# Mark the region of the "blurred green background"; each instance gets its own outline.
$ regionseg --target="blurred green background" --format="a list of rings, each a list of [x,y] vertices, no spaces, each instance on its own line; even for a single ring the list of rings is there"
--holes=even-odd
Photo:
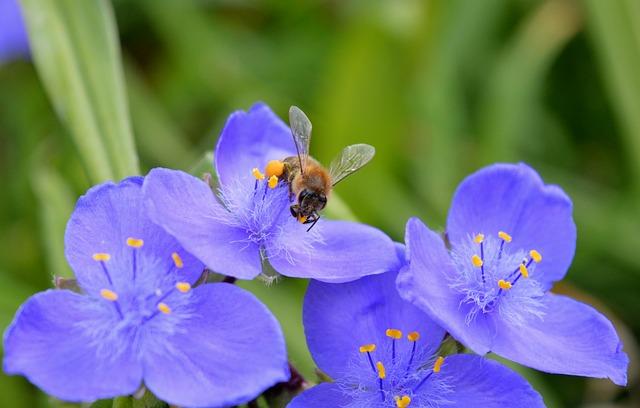
[[[461,178],[482,166],[497,161],[525,161],[539,170],[545,181],[561,185],[573,199],[579,235],[576,258],[566,280],[555,288],[594,305],[614,320],[632,360],[627,388],[617,388],[607,381],[544,374],[522,369],[551,407],[639,407],[637,339],[640,332],[640,3],[636,0],[530,0],[222,1],[147,0],[137,1],[23,0],[30,29],[33,58],[3,62],[0,68],[0,327],[3,331],[20,303],[33,293],[51,286],[52,275],[70,276],[63,254],[63,231],[75,201],[91,184],[160,166],[191,170],[210,151],[228,114],[262,99],[284,118],[290,104],[299,105],[315,124],[311,153],[326,164],[346,144],[365,141],[378,147],[374,162],[336,190],[358,219],[382,228],[397,240],[402,240],[405,221],[415,214],[436,228],[443,228],[450,198]],[[278,315],[287,336],[292,361],[310,379],[315,378],[302,333],[300,307],[306,281],[284,279],[269,287],[260,282],[241,283],[255,293]],[[44,407],[56,404],[22,379],[1,374],[0,405],[4,407]]]

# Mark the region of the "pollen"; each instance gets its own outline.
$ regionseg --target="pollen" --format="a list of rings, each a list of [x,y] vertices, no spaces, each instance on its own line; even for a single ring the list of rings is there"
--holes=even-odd
[[[376,364],[378,376],[378,378],[382,380],[386,378],[386,370],[384,364],[380,361],[379,360]]]
[[[480,256],[476,255],[473,255],[471,259],[472,263],[475,267],[479,268],[483,266],[483,261]]]
[[[374,344],[367,344],[359,347],[360,354],[361,353],[367,353],[375,351],[376,347],[376,345]]]
[[[107,300],[111,301],[115,301],[119,298],[118,297],[117,293],[111,290],[107,289],[101,289],[100,292],[101,297],[102,297]]]
[[[498,281],[498,285],[501,289],[508,290],[512,288],[512,284],[508,281],[502,279]]]
[[[177,282],[175,286],[177,290],[181,292],[182,293],[186,293],[190,291],[191,287],[191,285],[187,282]]]
[[[406,408],[410,405],[411,401],[411,399],[409,396],[405,395],[401,397],[397,396],[395,397],[396,407],[399,408]]]
[[[481,234],[477,234],[474,238],[474,242],[477,244],[481,244],[484,241],[485,235],[480,233]]]
[[[297,219],[299,222],[304,224],[306,221],[308,217],[306,216],[298,216]]]
[[[521,274],[524,278],[528,278],[529,277],[529,273],[527,268],[525,264],[520,264],[519,266],[519,270]]]
[[[272,189],[276,187],[278,183],[278,177],[274,175],[272,175],[268,180],[268,187]]]
[[[92,257],[95,261],[109,261],[110,259],[110,255],[106,253],[94,253]]]
[[[175,266],[180,269],[181,268],[183,268],[184,264],[182,259],[177,252],[173,252],[171,256]]]
[[[140,239],[129,237],[128,239],[127,237],[126,243],[129,247],[138,248],[142,247],[144,243],[145,242],[141,239]]]
[[[535,263],[540,263],[542,259],[542,255],[536,250],[534,249],[529,251],[529,254]]]
[[[157,307],[159,311],[165,314],[170,314],[171,312],[171,310],[169,306],[165,303],[162,302],[158,304]]]
[[[444,362],[444,357],[440,356],[436,359],[436,360],[434,364],[433,371],[435,373],[439,373]]]
[[[265,168],[265,172],[267,177],[271,178],[273,176],[279,177],[283,174],[284,170],[284,162],[283,162],[279,160],[272,160],[267,163],[267,164]]]
[[[510,243],[512,240],[512,236],[507,233],[499,230],[498,235],[504,242]]]
[[[420,337],[420,336],[419,332],[415,331],[413,332],[412,332],[407,335],[407,339],[412,342],[416,342]]]
[[[252,170],[252,174],[256,179],[257,180],[262,180],[266,177],[265,176],[258,168],[253,168]]]
[[[402,333],[400,330],[394,329],[387,329],[385,333],[386,335],[387,336],[394,339],[401,339],[402,337]]]

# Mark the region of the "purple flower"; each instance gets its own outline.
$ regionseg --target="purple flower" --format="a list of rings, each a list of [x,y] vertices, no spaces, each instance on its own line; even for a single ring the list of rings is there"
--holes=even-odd
[[[439,357],[435,353],[444,337],[444,331],[415,306],[401,299],[395,288],[396,272],[390,272],[342,284],[330,284],[314,281],[310,283],[304,302],[303,317],[307,344],[318,367],[332,377],[336,382],[320,384],[302,393],[289,404],[288,408],[322,408],[331,407],[354,408],[421,408],[482,406],[487,407],[544,407],[542,399],[521,376],[498,363],[475,355],[461,354]]]
[[[29,55],[29,44],[19,4],[17,0],[0,0],[0,63],[14,59],[18,57]]]
[[[145,181],[143,191],[151,219],[176,238],[184,247],[216,272],[243,279],[252,279],[262,272],[262,259],[266,259],[277,272],[287,276],[338,282],[356,279],[364,275],[380,273],[392,267],[397,261],[393,242],[381,231],[365,225],[351,222],[322,220],[307,233],[308,226],[301,224],[290,214],[289,186],[283,181],[269,187],[267,178],[257,180],[268,162],[296,155],[296,148],[289,128],[264,104],[256,104],[247,112],[238,111],[230,116],[220,136],[215,153],[215,163],[219,184],[219,198],[213,193],[207,183],[183,172],[159,168],[151,171]]]
[[[407,223],[406,240],[410,257],[410,267],[400,273],[397,283],[401,296],[420,307],[457,339],[481,355],[490,351],[521,364],[547,372],[595,377],[607,377],[620,386],[625,384],[628,359],[612,324],[593,308],[564,296],[548,293],[554,282],[563,278],[574,255],[576,240],[576,228],[572,218],[572,202],[559,187],[544,184],[536,172],[526,165],[497,164],[485,168],[470,176],[457,188],[449,214],[446,232],[450,245],[449,250],[439,235],[431,231],[417,218]]]
[[[248,292],[229,284],[208,284],[190,288],[203,271],[203,265],[179,246],[175,240],[149,221],[142,208],[141,177],[135,177],[117,184],[105,183],[91,189],[79,200],[68,224],[65,239],[66,255],[84,295],[66,290],[50,290],[33,295],[18,311],[4,338],[4,371],[9,374],[21,374],[49,394],[66,401],[89,401],[134,393],[143,384],[160,399],[181,406],[229,406],[249,401],[270,386],[288,378],[284,340],[278,324],[269,311]]]

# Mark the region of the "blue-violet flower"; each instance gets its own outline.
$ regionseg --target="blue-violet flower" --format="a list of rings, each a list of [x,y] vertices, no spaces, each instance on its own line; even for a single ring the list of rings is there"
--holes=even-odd
[[[290,213],[289,186],[283,181],[269,180],[260,169],[265,169],[268,162],[296,155],[296,148],[289,128],[265,104],[256,104],[247,112],[236,112],[230,116],[220,136],[215,152],[215,166],[219,183],[219,199],[204,181],[183,172],[160,168],[152,170],[145,180],[144,189],[145,202],[152,220],[176,238],[182,245],[215,272],[243,279],[251,279],[262,273],[262,259],[267,259],[276,271],[286,276],[308,278],[337,282],[352,280],[368,274],[381,273],[396,262],[394,244],[384,233],[372,227],[353,222],[321,220],[307,233],[308,226],[299,223]]]
[[[591,307],[566,297],[548,292],[554,282],[563,278],[573,258],[576,242],[576,229],[572,216],[572,202],[559,187],[545,184],[534,170],[524,164],[496,164],[482,169],[464,180],[455,193],[447,221],[446,236],[450,244],[449,250],[440,236],[429,229],[418,219],[409,220],[406,230],[406,240],[410,261],[409,267],[400,273],[397,284],[400,295],[420,307],[457,339],[477,353],[484,354],[490,351],[524,365],[552,373],[608,378],[618,385],[626,384],[627,356],[613,326],[607,318]]]
[[[205,266],[189,254],[172,238],[148,219],[142,205],[141,176],[124,180],[118,184],[108,182],[92,188],[79,200],[67,226],[65,241],[66,255],[84,295],[67,290],[50,290],[34,295],[22,305],[4,337],[4,371],[9,374],[21,374],[50,395],[69,401],[89,401],[134,393],[143,384],[159,398],[172,404],[195,407],[228,406],[246,402],[274,384],[287,379],[289,375],[282,332],[275,318],[254,296],[242,289],[225,283],[202,285],[192,288]]]
[[[426,408],[483,406],[487,408],[498,407],[544,407],[541,396],[519,375],[501,364],[476,355],[462,354],[439,356],[435,354],[444,336],[444,330],[434,323],[424,312],[400,298],[395,287],[397,270],[378,275],[365,277],[353,282],[334,284],[311,281],[304,301],[303,318],[308,346],[317,365],[336,381],[320,384],[302,393],[289,404],[288,408]]]
[[[18,0],[0,0],[0,64],[10,61],[17,58],[29,56],[29,44],[23,18]]]

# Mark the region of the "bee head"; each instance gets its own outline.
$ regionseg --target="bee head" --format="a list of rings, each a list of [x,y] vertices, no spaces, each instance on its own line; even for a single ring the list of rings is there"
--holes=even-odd
[[[315,212],[322,210],[326,206],[327,200],[326,195],[322,193],[316,192],[307,189],[303,189],[300,193],[298,197],[299,213],[306,216],[310,215]]]

